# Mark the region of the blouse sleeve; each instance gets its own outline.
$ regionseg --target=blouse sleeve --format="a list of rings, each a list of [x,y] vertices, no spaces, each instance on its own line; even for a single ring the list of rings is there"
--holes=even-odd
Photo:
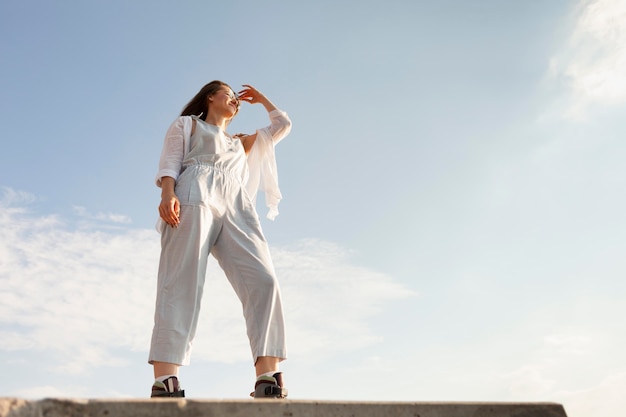
[[[269,115],[271,123],[266,129],[271,136],[274,143],[277,143],[289,134],[292,126],[291,121],[286,112],[277,109],[270,112]]]
[[[180,174],[184,155],[185,135],[185,117],[178,117],[170,126],[166,134],[160,159],[158,172],[156,176],[156,185],[161,188],[161,179],[166,176],[172,177],[176,180]]]
[[[249,177],[246,185],[247,191],[253,201],[256,201],[256,197],[259,190],[264,191],[266,205],[268,209],[267,218],[273,221],[279,213],[278,206],[282,196],[279,188],[277,167],[274,146],[281,140],[288,135],[291,129],[291,121],[285,112],[278,110],[274,110],[269,113],[271,122],[270,126],[257,130],[257,137],[248,156]]]

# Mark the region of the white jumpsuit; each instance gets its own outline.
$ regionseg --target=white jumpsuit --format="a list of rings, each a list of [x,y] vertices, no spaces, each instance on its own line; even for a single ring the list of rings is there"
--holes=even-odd
[[[195,117],[195,132],[191,135],[180,175],[176,180],[175,192],[181,204],[180,223],[176,229],[165,225],[161,231],[161,257],[159,266],[155,315],[149,362],[166,362],[181,365],[189,364],[191,349],[196,330],[209,253],[215,257],[241,301],[254,362],[261,356],[286,357],[284,321],[280,293],[268,245],[263,235],[255,208],[245,186],[248,175],[246,156],[240,140],[231,138],[219,128]]]

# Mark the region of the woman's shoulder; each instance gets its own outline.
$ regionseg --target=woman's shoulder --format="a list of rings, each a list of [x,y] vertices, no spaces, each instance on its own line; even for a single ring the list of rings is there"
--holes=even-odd
[[[177,116],[174,120],[175,123],[189,123],[195,118],[197,118],[197,116],[181,115],[182,116]]]
[[[191,116],[178,116],[173,121],[170,126],[168,130],[168,136],[175,135],[189,136],[192,129],[192,125],[194,121]]]
[[[186,128],[190,126],[191,126],[195,116],[177,116],[172,123],[173,126],[177,126],[180,128]]]

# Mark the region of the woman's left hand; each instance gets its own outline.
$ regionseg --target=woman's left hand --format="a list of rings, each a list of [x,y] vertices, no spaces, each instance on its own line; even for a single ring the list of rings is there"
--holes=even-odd
[[[250,85],[244,84],[243,86],[244,88],[238,93],[238,97],[240,101],[250,103],[250,104],[261,103],[269,113],[277,108],[265,95],[255,88]]]
[[[257,134],[256,132],[253,134],[249,135],[241,133],[240,133],[233,135],[234,137],[239,138],[244,148],[245,153],[248,154],[250,151],[255,141],[256,141]]]
[[[263,100],[267,101],[267,97],[266,97],[258,90],[250,85],[244,84],[243,87],[246,87],[238,93],[238,97],[240,101],[245,101],[251,104],[259,103],[263,102]]]

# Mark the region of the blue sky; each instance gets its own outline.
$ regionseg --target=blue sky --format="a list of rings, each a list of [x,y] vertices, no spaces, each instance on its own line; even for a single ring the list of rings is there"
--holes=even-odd
[[[293,133],[276,148],[283,197],[276,222],[263,221],[283,290],[289,329],[290,359],[284,363],[291,398],[414,401],[552,401],[564,403],[569,416],[617,416],[626,404],[622,394],[626,388],[624,308],[626,264],[624,111],[626,98],[626,5],[622,0],[538,1],[234,2],[55,2],[10,0],[0,3],[0,122],[3,144],[0,159],[0,352],[7,377],[0,382],[1,396],[146,397],[152,374],[146,360],[152,319],[159,240],[154,228],[160,192],[153,183],[165,131],[186,103],[205,82],[219,78],[235,87],[250,83],[265,93],[293,119]],[[186,391],[195,398],[244,398],[250,390],[253,373],[239,305],[220,270],[212,263],[192,365],[180,371]],[[261,106],[245,106],[229,130],[248,133],[268,123]]]

